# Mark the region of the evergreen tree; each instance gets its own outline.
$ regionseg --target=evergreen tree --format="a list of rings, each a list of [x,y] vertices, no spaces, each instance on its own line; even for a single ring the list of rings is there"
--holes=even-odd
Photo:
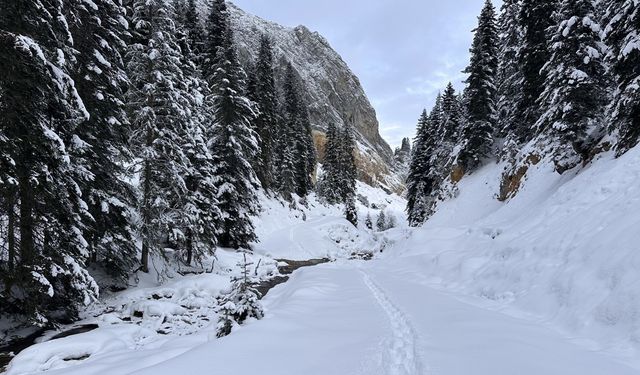
[[[365,225],[367,229],[372,230],[373,228],[373,223],[372,218],[370,212],[368,212],[366,217],[365,220]]]
[[[278,104],[275,79],[273,53],[271,40],[266,35],[262,35],[260,41],[260,47],[256,64],[253,72],[251,89],[249,93],[251,100],[257,104],[259,113],[254,123],[260,139],[260,154],[255,167],[256,173],[265,190],[269,190],[273,188],[274,182],[274,174],[275,170],[273,161],[275,152],[274,145],[276,141],[276,131],[279,125],[278,120]]]
[[[557,169],[560,173],[575,166],[581,161],[589,146],[588,133],[599,124],[606,101],[606,85],[604,79],[606,71],[603,61],[603,55],[601,39],[601,30],[595,15],[595,9],[592,0],[563,0],[557,15],[559,23],[551,39],[551,57],[543,69],[546,79],[539,103],[544,112],[537,124],[537,131],[542,133],[550,148],[546,153],[551,152]]]
[[[277,177],[277,189],[280,194],[287,199],[291,199],[291,195],[296,191],[296,166],[295,139],[294,128],[286,123],[285,118],[281,118],[281,124],[285,124],[277,129],[277,140],[275,150],[279,150],[274,155],[274,165],[278,165],[278,169],[275,174]],[[286,112],[281,109],[281,113]]]
[[[502,5],[498,22],[499,34],[498,69],[496,74],[497,96],[496,110],[497,120],[496,131],[498,136],[505,138],[502,152],[512,155],[517,147],[515,134],[518,124],[517,113],[517,105],[520,100],[522,79],[517,59],[523,38],[522,31],[518,18],[522,0],[505,0]]]
[[[312,185],[311,176],[315,167],[315,149],[313,143],[309,117],[301,96],[298,77],[291,63],[287,64],[283,89],[284,93],[284,100],[285,122],[284,126],[288,129],[286,138],[288,143],[287,152],[293,155],[294,166],[293,177],[293,191],[300,196],[306,196],[313,187]]]
[[[233,314],[236,308],[235,304],[231,301],[225,299],[223,304],[218,312],[219,317],[218,322],[216,328],[216,337],[221,338],[227,336],[230,334],[233,328]]]
[[[433,148],[429,146],[432,142],[431,125],[426,109],[425,108],[418,122],[417,131],[409,169],[409,174],[406,182],[407,190],[407,205],[406,209],[408,216],[408,220],[411,226],[416,226],[422,224],[426,219],[428,210],[426,206],[425,194],[429,195],[431,186],[428,178],[428,174],[431,164],[431,160]]]
[[[178,241],[180,234],[180,211],[183,207],[183,199],[187,192],[184,177],[189,167],[189,160],[184,151],[189,124],[187,118],[190,112],[191,94],[184,90],[185,75],[182,69],[183,58],[176,41],[174,23],[171,17],[174,7],[166,0],[135,0],[133,4],[133,21],[138,42],[129,47],[127,66],[131,82],[128,95],[136,152],[140,156],[141,198],[140,210],[142,229],[142,247],[141,270],[147,273],[150,253],[161,253],[162,249]]]
[[[340,192],[341,201],[347,203],[349,199],[354,199],[356,194],[357,167],[356,167],[354,154],[355,144],[352,125],[351,125],[349,120],[345,125],[345,126],[339,141],[339,151],[338,164],[339,168],[338,181],[339,185],[337,186]]]
[[[194,57],[194,62],[199,65],[202,61],[202,57],[205,51],[205,34],[198,15],[197,5],[195,0],[187,0],[184,8],[184,12],[182,16],[184,30],[186,30],[188,43],[190,50]]]
[[[442,197],[444,183],[448,181],[455,167],[459,150],[458,143],[460,139],[460,133],[465,124],[461,107],[463,100],[457,95],[451,83],[447,87],[443,95],[438,97],[435,105],[429,116],[429,121],[433,130],[429,139],[428,146],[430,157],[428,172],[423,185],[424,192],[421,196],[420,207],[426,210],[425,219],[433,214],[436,202]],[[412,225],[420,225],[419,220]]]
[[[218,207],[217,195],[218,191],[215,182],[215,160],[209,149],[207,142],[206,128],[196,120],[192,124],[190,131],[189,143],[184,146],[185,152],[190,162],[190,167],[185,176],[185,184],[188,192],[185,197],[181,214],[183,220],[181,225],[184,229],[184,243],[181,247],[185,262],[189,266],[193,261],[200,263],[205,256],[214,254],[218,236],[220,232],[218,225],[222,215]]]
[[[124,165],[133,159],[128,141],[130,136],[130,124],[126,114],[124,93],[128,84],[122,56],[126,49],[125,39],[128,33],[120,20],[124,17],[124,10],[118,3],[111,0],[97,0],[92,3],[79,2],[73,6],[78,16],[76,22],[69,23],[77,52],[77,63],[72,73],[78,91],[91,117],[78,126],[71,149],[72,157],[77,165],[78,182],[92,219],[86,222],[85,236],[87,240],[92,262],[105,269],[121,284],[125,284],[136,263],[137,252],[133,222],[135,199],[133,187],[124,179],[129,177]]]
[[[231,291],[222,298],[222,309],[218,323],[217,336],[222,337],[228,335],[231,331],[233,324],[232,318],[239,324],[243,324],[249,318],[261,319],[264,315],[263,309],[259,301],[259,296],[258,292],[254,287],[250,275],[251,272],[250,267],[253,263],[247,259],[247,251],[243,250],[243,259],[237,265],[241,270],[241,275],[238,277],[232,277]]]
[[[554,25],[553,15],[556,10],[558,0],[522,0],[522,3],[519,16],[520,26],[523,32],[523,41],[518,56],[518,63],[520,67],[522,80],[521,93],[517,106],[518,118],[518,125],[513,130],[515,140],[519,143],[524,143],[530,140],[533,136],[531,129],[541,115],[538,103],[538,99],[544,88],[545,76],[540,72],[551,56],[548,46],[548,29]]]
[[[439,133],[442,129],[442,124],[444,120],[442,96],[439,92],[435,101],[434,106],[429,114],[429,121],[438,133],[438,135],[442,135]]]
[[[449,83],[442,96],[439,103],[437,103],[432,115],[437,123],[433,121],[435,143],[431,157],[431,166],[429,171],[430,179],[435,187],[440,186],[440,183],[446,179],[453,165],[456,160],[457,154],[453,152],[456,145],[460,139],[460,134],[464,123],[460,105],[460,100],[451,83]],[[432,189],[432,193],[438,190]]]
[[[214,254],[219,230],[217,226],[220,220],[221,214],[217,206],[217,190],[214,183],[215,163],[208,144],[212,136],[212,113],[202,100],[208,92],[208,85],[201,78],[197,63],[201,62],[200,55],[192,50],[193,40],[189,37],[199,30],[192,25],[199,20],[193,14],[195,5],[190,2],[183,2],[181,8],[177,10],[180,21],[176,34],[182,53],[180,64],[184,78],[177,88],[185,92],[185,132],[183,142],[183,150],[188,162],[182,177],[185,184],[185,192],[178,204],[176,225],[172,230],[170,238],[171,244],[179,258],[189,266],[195,261],[199,265],[205,256]],[[194,48],[199,48],[197,42]]]
[[[611,122],[620,135],[616,146],[618,155],[622,154],[637,144],[640,137],[640,2],[633,0],[624,1],[609,1],[609,6],[607,12],[606,42],[610,49],[608,59],[617,84],[612,105]]]
[[[245,95],[246,75],[240,64],[236,55],[231,31],[227,28],[223,33],[225,37],[224,43],[216,57],[214,73],[208,80],[212,91],[207,100],[213,111],[215,125],[212,129],[212,136],[210,147],[214,157],[215,171],[215,183],[218,193],[218,206],[222,214],[222,219],[219,225],[220,231],[219,242],[222,246],[236,249],[248,247],[250,242],[257,240],[250,217],[258,212],[259,204],[256,192],[259,182],[250,163],[260,151],[256,133],[252,128],[252,121],[256,118],[252,103]]]
[[[339,203],[341,199],[340,192],[338,188],[340,171],[339,161],[340,155],[340,142],[338,130],[334,124],[330,122],[327,132],[327,141],[325,147],[325,155],[323,163],[323,173],[322,178],[319,184],[319,194],[330,204],[335,204]]]
[[[459,102],[453,84],[449,82],[442,96],[441,113],[442,117],[440,123],[439,130],[439,134],[443,143],[450,146],[456,143],[459,139],[462,121]]]
[[[386,230],[386,226],[387,222],[386,215],[384,210],[382,210],[378,216],[376,223],[376,226],[377,230],[381,232]]]
[[[356,188],[357,171],[354,154],[355,142],[351,125],[347,122],[343,131],[339,131],[335,126],[330,125],[328,131],[328,138],[326,146],[326,153],[323,166],[324,172],[319,187],[319,194],[330,204],[345,203],[345,217],[356,226],[357,224],[357,214],[355,206]]]
[[[206,31],[201,60],[202,60],[202,69],[204,77],[210,82],[215,73],[216,65],[216,59],[220,51],[219,50],[224,47],[225,42],[228,38],[229,26],[228,11],[225,0],[212,0],[210,9],[205,24]]]
[[[205,256],[214,254],[219,230],[218,226],[221,216],[218,206],[217,196],[218,192],[214,181],[216,168],[214,158],[209,148],[210,139],[213,138],[213,116],[210,110],[201,99],[203,93],[208,93],[208,86],[200,79],[194,62],[185,59],[182,64],[185,78],[180,87],[187,93],[188,102],[187,126],[183,149],[189,162],[184,177],[186,191],[180,202],[179,217],[179,230],[173,231],[178,235],[175,239],[178,252],[187,265],[191,265],[194,260],[198,265]]]
[[[83,235],[83,223],[89,216],[77,181],[76,166],[68,151],[78,126],[89,117],[70,75],[74,59],[70,32],[63,2],[1,0],[0,5],[0,64],[2,68],[0,75],[0,138],[2,163],[10,167],[1,172],[5,214],[13,218],[12,233],[9,238],[14,263],[11,272],[2,268],[1,288],[7,292],[0,297],[0,312],[12,311],[30,318],[34,324],[41,325],[52,319],[76,318],[78,306],[88,303],[97,296],[98,288],[84,266],[87,256],[87,243]]]
[[[350,196],[346,198],[345,203],[345,208],[344,213],[346,220],[356,227],[357,227],[358,222],[357,211],[355,203],[355,198],[354,196]]]
[[[497,54],[498,34],[495,17],[495,10],[490,0],[487,0],[480,16],[478,26],[475,30],[475,35],[471,51],[471,61],[464,73],[469,73],[465,94],[467,116],[465,116],[467,120],[461,134],[462,140],[459,161],[465,172],[471,172],[480,165],[482,159],[489,156],[493,142],[493,138],[495,122],[496,74],[498,66]]]

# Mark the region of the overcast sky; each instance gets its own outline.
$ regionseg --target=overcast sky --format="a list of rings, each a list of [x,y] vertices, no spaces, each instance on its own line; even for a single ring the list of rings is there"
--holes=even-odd
[[[424,107],[430,109],[438,92],[451,80],[459,90],[465,77],[461,72],[468,63],[472,33],[485,0],[232,0],[241,8],[260,17],[292,27],[302,24],[314,31],[320,32],[343,58],[360,79],[366,93],[377,112],[383,137],[394,147],[399,145],[402,138],[414,136],[417,119]],[[494,5],[499,6],[498,0],[494,0]]]

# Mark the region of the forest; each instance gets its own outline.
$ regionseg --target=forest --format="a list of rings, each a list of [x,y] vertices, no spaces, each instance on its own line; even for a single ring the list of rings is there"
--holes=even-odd
[[[465,176],[492,162],[507,162],[502,178],[498,199],[504,201],[516,195],[529,167],[550,160],[559,174],[587,164],[602,152],[613,150],[620,156],[636,145],[640,137],[640,38],[638,32],[640,20],[638,1],[548,0],[531,1],[505,0],[498,13],[491,1],[486,1],[475,32],[464,90],[458,94],[450,83],[438,96],[434,108],[420,115],[407,184],[408,215],[411,226],[420,226],[436,211],[438,202],[456,196],[456,184]]]
[[[195,0],[78,1],[74,0],[3,0],[0,4],[0,182],[0,313],[36,326],[76,320],[78,309],[97,299],[100,289],[119,290],[128,287],[129,277],[137,272],[149,272],[151,256],[191,266],[202,265],[202,258],[214,256],[217,246],[250,252],[252,243],[258,241],[251,218],[260,212],[259,191],[288,201],[301,200],[317,188],[330,204],[346,203],[345,215],[351,222],[358,222],[354,209],[355,189],[354,140],[351,127],[330,130],[323,174],[318,178],[311,127],[298,73],[291,65],[275,66],[270,37],[263,35],[255,62],[246,73],[237,56],[225,0],[214,0],[205,19],[201,19]],[[282,77],[276,75],[276,68],[285,72]],[[100,275],[100,286],[94,276]]]

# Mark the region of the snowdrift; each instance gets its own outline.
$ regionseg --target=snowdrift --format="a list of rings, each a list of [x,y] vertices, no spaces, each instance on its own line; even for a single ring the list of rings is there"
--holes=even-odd
[[[386,256],[411,256],[423,263],[425,274],[442,287],[469,295],[480,296],[498,302],[497,306],[516,314],[532,314],[531,318],[548,322],[574,336],[579,335],[587,344],[613,351],[628,358],[637,357],[640,339],[640,146],[617,159],[611,154],[602,155],[590,165],[567,172],[561,176],[553,171],[553,166],[541,164],[531,168],[518,195],[504,204],[496,200],[503,165],[490,165],[461,181],[457,198],[441,203],[435,216],[407,240],[398,242]]]

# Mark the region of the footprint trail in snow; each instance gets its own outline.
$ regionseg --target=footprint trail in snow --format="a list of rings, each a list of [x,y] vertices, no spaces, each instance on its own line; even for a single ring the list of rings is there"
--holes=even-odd
[[[415,375],[419,374],[420,366],[415,347],[416,338],[412,328],[403,312],[392,303],[381,288],[372,280],[371,276],[361,269],[364,282],[388,317],[392,331],[392,337],[385,344],[385,359],[384,364],[386,368],[386,374],[391,375]]]

